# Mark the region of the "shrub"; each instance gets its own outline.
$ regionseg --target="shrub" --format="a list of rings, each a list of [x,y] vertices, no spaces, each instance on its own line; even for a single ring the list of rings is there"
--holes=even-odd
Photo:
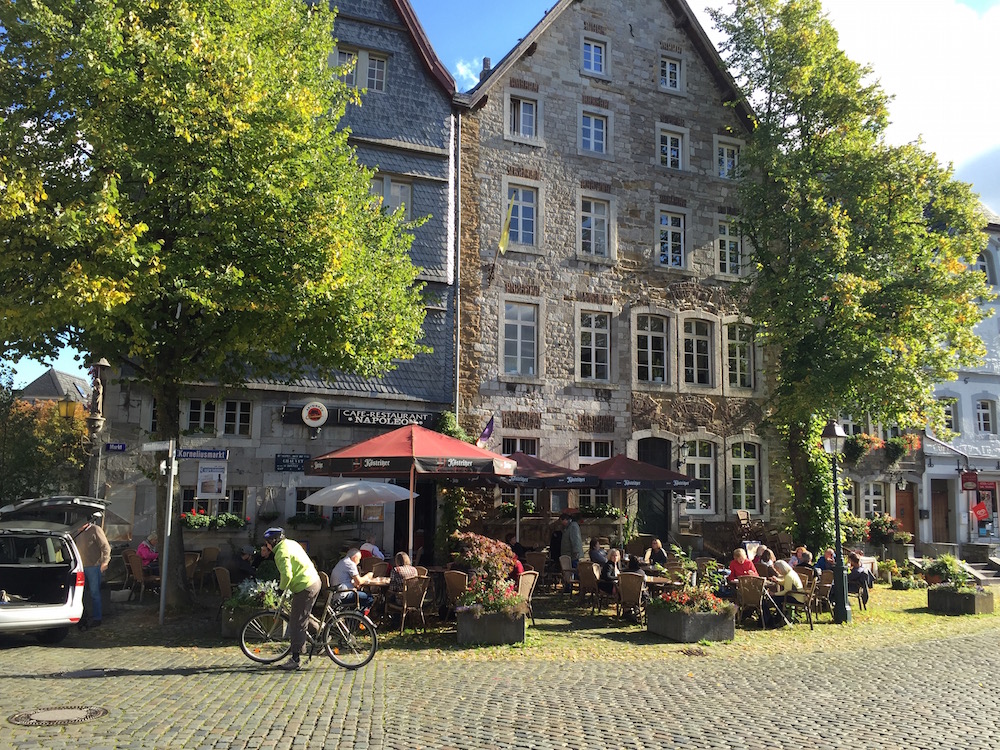
[[[875,513],[873,517],[868,524],[868,539],[873,544],[879,545],[893,543],[895,533],[902,533],[897,522],[893,517],[886,513]]]
[[[968,575],[957,558],[949,554],[943,554],[936,559],[924,568],[924,572],[926,576],[937,576],[941,578],[942,583],[951,583],[957,585],[963,584],[967,581]]]
[[[280,597],[277,580],[247,579],[240,583],[232,596],[223,602],[223,606],[230,609],[241,607],[251,607],[272,608],[276,606]]]
[[[868,533],[868,521],[856,516],[850,511],[845,509],[841,514],[841,528],[844,535],[844,540],[849,545],[857,545],[866,540]]]
[[[622,518],[626,515],[623,510],[606,504],[599,504],[591,507],[581,507],[579,510],[579,516],[589,518],[610,518],[615,519]]]
[[[876,436],[861,433],[849,436],[845,442],[843,454],[846,461],[850,463],[856,463],[862,459],[871,451],[884,447],[885,443],[882,439]]]
[[[517,557],[506,543],[477,534],[457,532],[450,537],[456,564],[469,571],[470,583],[469,589],[458,601],[459,605],[475,612],[477,616],[484,612],[505,612],[511,615],[524,614],[526,609],[524,600],[518,595],[509,577]]]
[[[209,529],[212,525],[212,517],[207,515],[206,511],[190,511],[192,512],[181,513],[179,519],[182,526],[187,529]]]

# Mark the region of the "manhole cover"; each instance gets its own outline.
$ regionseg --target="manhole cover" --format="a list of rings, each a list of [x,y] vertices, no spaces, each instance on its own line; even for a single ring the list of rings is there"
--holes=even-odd
[[[17,713],[8,719],[11,723],[28,726],[46,726],[82,723],[108,714],[108,710],[100,707],[86,706],[66,706],[60,707],[45,708]]]

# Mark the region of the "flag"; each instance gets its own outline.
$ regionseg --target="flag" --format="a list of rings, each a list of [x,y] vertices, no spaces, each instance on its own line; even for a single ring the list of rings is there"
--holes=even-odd
[[[498,245],[499,254],[505,254],[509,242],[510,226],[514,201],[516,193],[512,193],[510,197],[506,218],[504,222],[500,239]]]
[[[476,443],[477,447],[484,449],[494,429],[494,417],[491,418],[485,427]]]

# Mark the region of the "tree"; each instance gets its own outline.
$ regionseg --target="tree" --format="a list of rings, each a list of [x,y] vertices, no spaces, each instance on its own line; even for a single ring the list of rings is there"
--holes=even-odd
[[[78,493],[82,491],[87,454],[83,446],[85,423],[81,416],[68,421],[59,416],[57,405],[51,401],[44,401],[33,404],[18,398],[11,375],[0,368],[0,506],[31,497],[37,497],[58,492]]]
[[[933,396],[935,383],[954,378],[954,370],[975,363],[985,351],[973,328],[984,317],[978,301],[992,297],[982,274],[970,269],[985,243],[985,222],[970,186],[953,181],[951,172],[917,144],[893,146],[886,143],[887,98],[868,70],[849,59],[838,47],[838,37],[817,0],[737,0],[730,14],[714,13],[716,24],[729,38],[722,47],[729,66],[759,118],[740,156],[741,228],[754,264],[747,307],[773,360],[771,416],[788,446],[796,527],[801,538],[831,538],[814,511],[817,474],[826,460],[816,448],[817,424],[843,413],[869,416],[886,424],[943,430],[943,410]]]
[[[387,215],[369,195],[371,173],[360,167],[337,121],[355,96],[328,66],[334,15],[328,5],[291,0],[89,0],[80,3],[7,1],[0,4],[0,113],[0,196],[0,331],[5,357],[47,358],[64,344],[129,366],[128,376],[148,384],[156,400],[160,437],[178,436],[180,384],[191,382],[243,383],[249,375],[291,381],[307,372],[377,374],[420,351],[423,305],[401,212]]]

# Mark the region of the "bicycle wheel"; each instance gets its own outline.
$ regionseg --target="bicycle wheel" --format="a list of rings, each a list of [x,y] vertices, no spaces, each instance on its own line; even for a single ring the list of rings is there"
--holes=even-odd
[[[365,665],[373,658],[378,646],[378,639],[375,627],[371,620],[358,611],[346,610],[337,613],[324,631],[325,648],[328,656],[338,665],[348,669],[357,669]]]
[[[250,659],[260,663],[268,664],[276,662],[287,656],[291,649],[289,637],[290,630],[287,614],[269,610],[256,613],[250,617],[241,630],[240,645],[242,651]]]

